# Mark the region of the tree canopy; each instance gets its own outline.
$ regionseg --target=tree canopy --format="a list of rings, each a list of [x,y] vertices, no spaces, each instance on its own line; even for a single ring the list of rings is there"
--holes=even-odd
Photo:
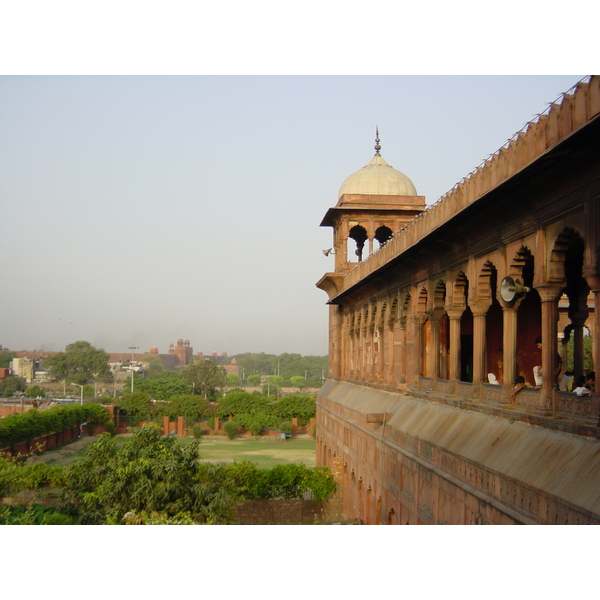
[[[69,383],[85,384],[91,381],[105,379],[110,376],[109,355],[104,350],[95,348],[88,341],[78,341],[66,346],[65,351],[45,359],[45,366],[54,380],[64,379]]]
[[[182,370],[183,379],[187,384],[192,386],[193,393],[200,395],[209,400],[215,399],[219,394],[220,390],[226,385],[227,381],[226,372],[224,368],[219,366],[208,358],[189,365]]]

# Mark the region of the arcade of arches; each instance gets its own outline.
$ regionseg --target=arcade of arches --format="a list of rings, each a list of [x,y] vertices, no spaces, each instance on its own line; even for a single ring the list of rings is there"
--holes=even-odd
[[[378,137],[375,158],[343,183],[337,205],[328,211],[321,225],[334,228],[335,268],[316,284],[328,294],[330,377],[317,397],[317,460],[333,469],[342,489],[344,513],[365,523],[600,523],[600,397],[595,389],[581,398],[565,387],[567,381],[597,369],[600,352],[600,222],[600,80],[596,76],[577,87],[428,210],[406,176],[382,161]],[[514,389],[516,378],[522,377],[527,386]]]

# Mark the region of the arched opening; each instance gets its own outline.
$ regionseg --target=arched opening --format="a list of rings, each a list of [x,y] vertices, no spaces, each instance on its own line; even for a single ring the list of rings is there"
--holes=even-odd
[[[511,274],[514,278],[519,279],[531,290],[518,302],[517,333],[516,374],[524,377],[525,381],[535,388],[536,382],[533,368],[542,364],[541,350],[536,344],[536,339],[541,338],[541,302],[539,294],[533,287],[535,271],[535,260],[528,248],[522,247],[514,258],[511,267]]]
[[[368,238],[366,229],[360,225],[356,225],[350,229],[349,238],[354,240],[356,244],[356,248],[351,252],[350,244],[348,244],[348,256],[347,258],[349,262],[361,262],[363,259],[363,254],[365,243]]]
[[[393,232],[389,227],[385,226],[380,226],[375,233],[375,240],[377,240],[379,244],[379,248],[386,244],[390,240],[391,240],[393,236]]]
[[[591,327],[585,327],[591,314],[595,319],[593,296],[587,283],[582,274],[584,255],[584,242],[581,236],[573,229],[565,228],[557,238],[552,251],[549,270],[556,280],[560,280],[565,284],[564,293],[559,302],[558,308],[559,324],[559,337],[562,337],[562,349],[561,356],[563,363],[563,370],[570,373],[566,376],[575,378],[595,368],[592,354],[592,341],[589,335]],[[561,384],[560,388],[566,387]]]

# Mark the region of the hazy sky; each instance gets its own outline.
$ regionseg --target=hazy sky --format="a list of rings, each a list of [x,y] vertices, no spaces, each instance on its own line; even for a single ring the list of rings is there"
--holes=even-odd
[[[366,164],[373,155],[375,127],[379,126],[383,158],[412,179],[419,194],[432,204],[582,76],[189,76],[185,77],[0,76],[0,167],[1,249],[0,344],[11,349],[63,350],[70,341],[85,340],[110,352],[124,352],[132,344],[145,351],[155,344],[162,353],[179,338],[189,339],[195,351],[325,354],[327,350],[327,296],[314,285],[333,265],[333,257],[325,257],[321,251],[332,246],[332,229],[318,227],[327,209],[337,203],[337,191],[346,177]]]

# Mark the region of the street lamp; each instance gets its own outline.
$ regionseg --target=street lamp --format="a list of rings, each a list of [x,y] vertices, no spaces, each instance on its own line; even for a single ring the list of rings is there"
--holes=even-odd
[[[134,372],[133,368],[134,356],[134,351],[139,348],[133,345],[128,348],[132,351],[131,368],[131,393],[133,393],[134,389]]]

